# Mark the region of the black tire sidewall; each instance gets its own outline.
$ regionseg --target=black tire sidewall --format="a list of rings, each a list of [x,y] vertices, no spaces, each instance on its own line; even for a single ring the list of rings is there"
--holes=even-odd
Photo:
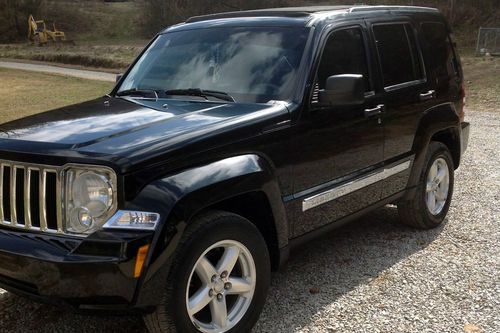
[[[219,217],[216,221],[211,221],[209,226],[203,227],[192,235],[191,239],[185,243],[177,254],[182,258],[170,274],[168,287],[172,288],[171,299],[167,301],[167,313],[172,315],[172,319],[178,332],[199,332],[190,320],[186,307],[186,295],[187,283],[193,268],[200,256],[212,245],[223,240],[235,240],[245,245],[252,255],[256,268],[256,286],[252,302],[247,312],[237,325],[227,332],[246,332],[250,330],[259,316],[264,304],[270,282],[270,260],[266,244],[256,227],[246,220],[236,215]]]
[[[454,164],[450,152],[444,144],[432,143],[431,146],[426,163],[426,167],[422,176],[422,180],[421,192],[419,196],[422,209],[425,213],[423,214],[427,224],[436,226],[442,223],[448,212],[452,200],[454,185]],[[428,174],[433,163],[439,158],[443,158],[447,164],[449,175],[449,188],[446,202],[441,212],[437,215],[433,215],[428,209],[426,199],[426,186]]]

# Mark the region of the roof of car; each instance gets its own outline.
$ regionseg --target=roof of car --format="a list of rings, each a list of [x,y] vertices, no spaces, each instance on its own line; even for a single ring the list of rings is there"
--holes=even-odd
[[[255,10],[237,11],[196,16],[189,18],[185,23],[191,23],[210,20],[228,18],[261,17],[311,17],[315,14],[326,14],[330,12],[333,14],[341,12],[348,13],[360,12],[383,11],[414,12],[437,12],[438,10],[434,8],[411,6],[367,6],[363,5],[361,6],[318,6],[296,7],[291,7],[264,9]]]
[[[410,6],[364,6],[321,6],[291,7],[238,11],[218,13],[192,17],[188,19],[183,23],[169,27],[163,31],[163,33],[176,31],[202,28],[206,28],[208,23],[209,27],[223,26],[253,26],[257,25],[276,26],[310,26],[323,19],[332,19],[336,16],[355,15],[373,15],[377,12],[392,13],[438,13],[438,10],[433,8]]]

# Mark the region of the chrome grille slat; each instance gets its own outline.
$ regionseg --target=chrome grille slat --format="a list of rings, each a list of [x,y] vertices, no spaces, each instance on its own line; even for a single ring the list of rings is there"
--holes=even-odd
[[[41,170],[39,178],[39,203],[40,225],[40,229],[45,232],[48,228],[47,229],[46,208],[46,197],[45,193],[46,183],[46,172],[45,170]]]
[[[24,178],[24,225],[26,229],[30,229],[32,227],[31,214],[31,168],[28,167],[23,170],[25,171]]]
[[[4,224],[3,223],[4,221],[4,217],[3,198],[3,188],[4,170],[4,165],[2,164],[0,164],[0,223]]]
[[[16,201],[16,189],[17,181],[16,183],[17,170],[15,165],[10,166],[10,217],[11,221],[10,221],[12,225],[17,226],[17,220]]]
[[[63,228],[62,213],[62,200],[59,199],[63,197],[62,196],[61,190],[62,186],[61,173],[56,173],[56,198],[58,198],[56,204],[57,210],[56,208],[57,222],[57,232],[62,233],[64,232]]]
[[[63,169],[58,167],[0,160],[0,226],[4,226],[33,231],[41,231],[49,233],[64,233],[63,222],[62,183]],[[53,219],[57,221],[47,221],[47,212],[48,208],[57,215]],[[56,178],[55,185],[52,180],[49,185],[47,178],[48,174]],[[51,202],[47,202],[47,190],[50,193],[55,193],[55,203],[53,194],[49,197]],[[38,191],[32,188],[34,186],[38,186]],[[32,198],[31,195],[37,195],[37,198]],[[9,185],[9,189],[3,188]],[[17,179],[22,176],[24,179]]]

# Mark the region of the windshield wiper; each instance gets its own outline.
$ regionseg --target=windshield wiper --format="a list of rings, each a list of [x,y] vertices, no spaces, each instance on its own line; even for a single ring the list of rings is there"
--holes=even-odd
[[[142,89],[134,88],[132,89],[124,90],[117,93],[116,96],[120,97],[125,96],[136,96],[138,95],[142,97],[148,97],[148,95],[154,94],[154,98],[158,100],[158,93],[156,90],[150,89]]]
[[[192,88],[188,89],[177,89],[164,91],[166,95],[174,95],[191,96],[202,97],[208,100],[208,97],[213,97],[218,99],[227,101],[232,102],[236,102],[232,96],[225,92],[208,90],[204,90],[199,88]]]

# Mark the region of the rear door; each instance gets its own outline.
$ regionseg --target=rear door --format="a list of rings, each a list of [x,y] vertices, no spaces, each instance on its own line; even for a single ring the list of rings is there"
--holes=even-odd
[[[401,191],[405,189],[411,168],[413,142],[420,118],[424,111],[435,104],[436,92],[428,83],[421,50],[418,42],[418,36],[416,27],[409,17],[396,17],[388,20],[370,20],[368,23],[376,49],[381,88],[378,93],[385,107],[385,112],[382,118],[384,129],[384,155],[386,175],[384,182],[382,197],[384,198]]]

